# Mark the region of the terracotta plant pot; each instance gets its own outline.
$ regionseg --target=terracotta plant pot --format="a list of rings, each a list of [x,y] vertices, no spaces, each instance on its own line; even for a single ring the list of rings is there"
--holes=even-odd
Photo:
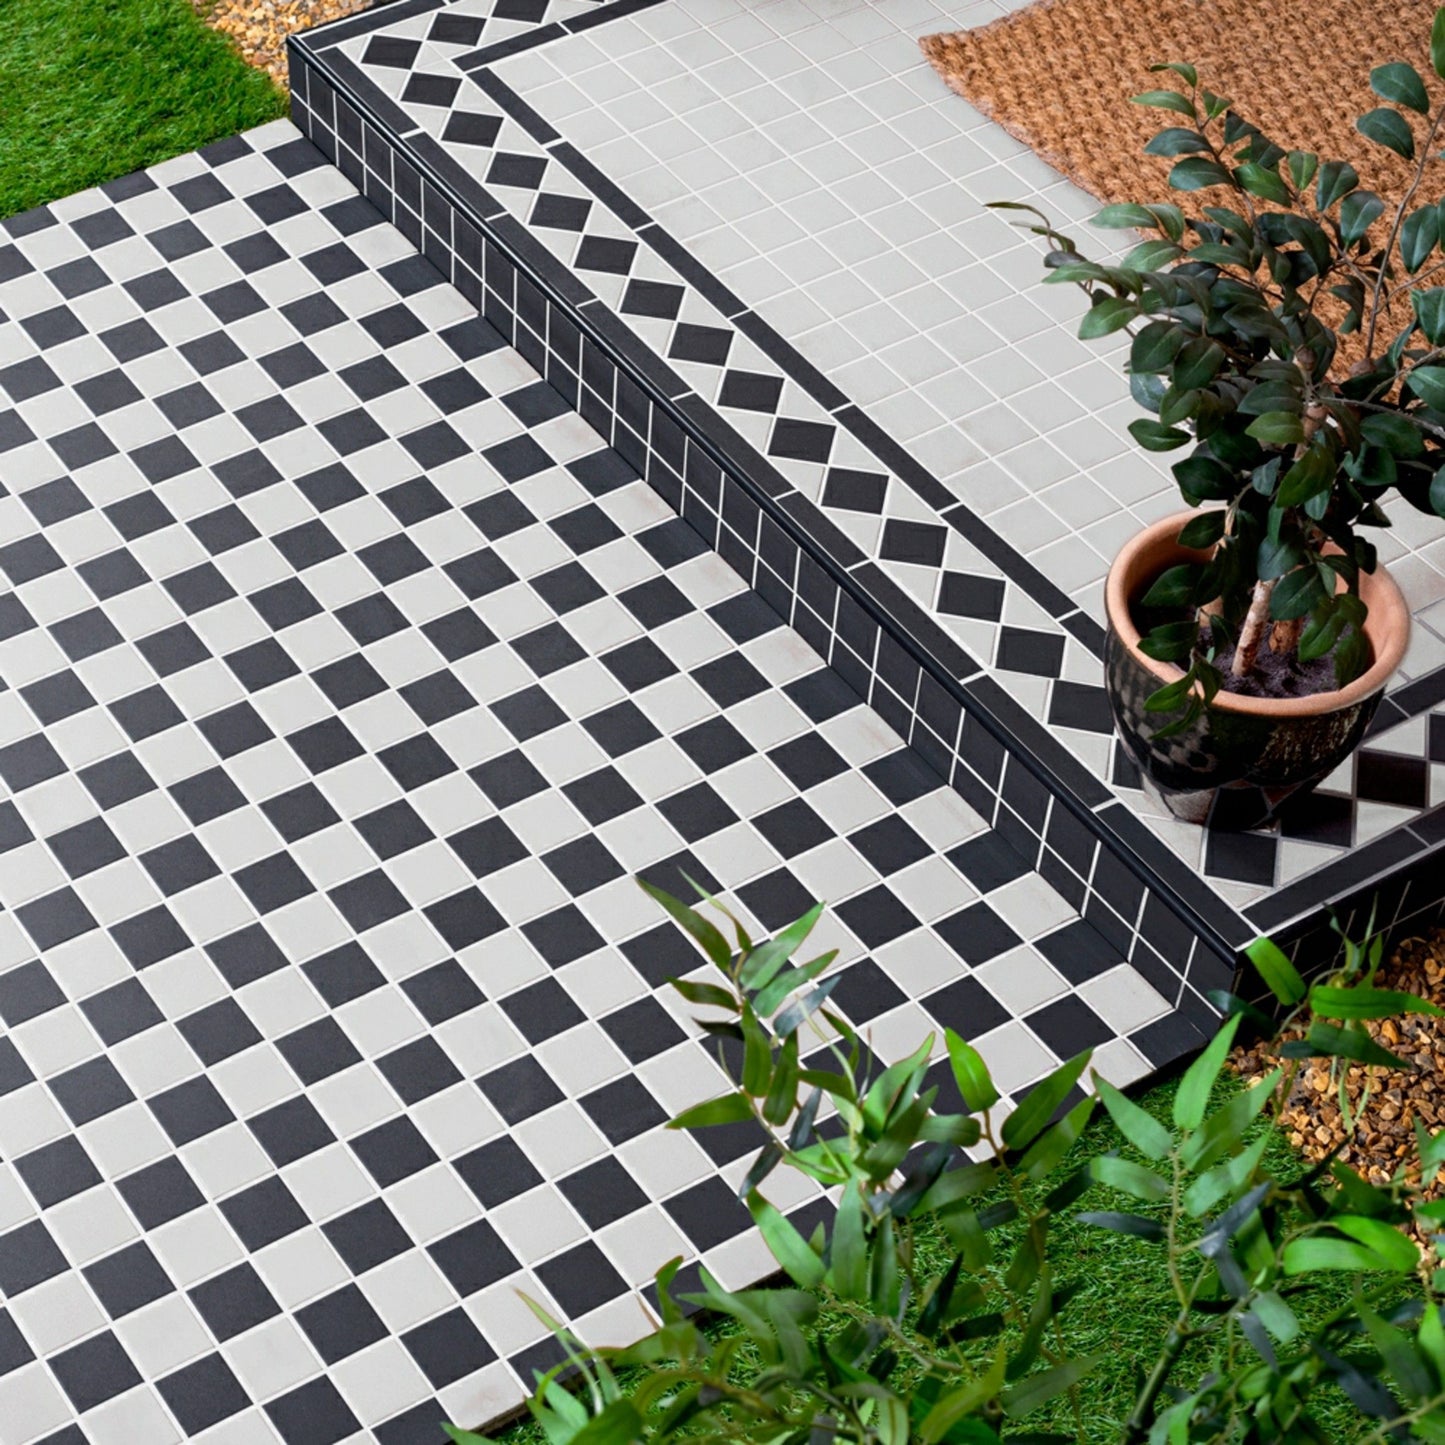
[[[1178,715],[1146,713],[1143,703],[1159,687],[1182,676],[1178,667],[1150,659],[1139,648],[1140,635],[1130,608],[1165,568],[1183,562],[1205,560],[1207,554],[1180,547],[1176,536],[1192,513],[1183,511],[1152,525],[1135,536],[1117,556],[1106,581],[1106,685],[1118,734],[1147,784],[1173,815],[1188,821],[1234,827],[1253,827],[1269,821],[1289,796],[1308,791],[1357,747],[1405,650],[1411,617],[1398,587],[1382,568],[1360,577],[1360,594],[1369,612],[1364,628],[1374,657],[1369,669],[1344,688],[1300,698],[1261,699],[1220,692],[1207,712],[1184,732],[1160,740],[1154,735]]]

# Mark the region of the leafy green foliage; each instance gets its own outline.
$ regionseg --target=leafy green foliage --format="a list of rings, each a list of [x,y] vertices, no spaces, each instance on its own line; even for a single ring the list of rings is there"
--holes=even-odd
[[[1228,999],[1229,1022],[1183,1076],[1168,1123],[1096,1075],[1082,1094],[1087,1054],[1056,1068],[1011,1106],[1001,1096],[980,1053],[953,1031],[886,1067],[824,1002],[808,1011],[794,1005],[827,986],[827,960],[793,963],[819,913],[756,946],[726,913],[738,945],[718,964],[702,914],[664,895],[658,899],[724,976],[707,1029],[736,1046],[727,1105],[699,1105],[673,1122],[683,1128],[749,1117],[765,1142],[741,1190],[784,1283],[731,1292],[704,1271],[697,1292],[675,1297],[676,1259],[658,1273],[658,1328],[628,1349],[583,1347],[558,1325],[576,1377],[569,1391],[555,1370],[540,1377],[529,1408],[549,1445],[626,1445],[694,1439],[768,1445],[990,1445],[1117,1441],[1120,1445],[1445,1439],[1445,1330],[1438,1281],[1401,1225],[1412,1219],[1431,1232],[1445,1207],[1425,1204],[1404,1170],[1387,1186],[1371,1185],[1343,1165],[1269,1168],[1271,1134],[1260,1118],[1289,1091],[1292,1063],[1245,1090],[1227,1086],[1224,1059],[1248,1006]],[[1140,1337],[1128,1402],[1109,1423],[1085,1414],[1081,1392],[1096,1373],[1121,1363],[1106,1347],[1115,1325],[1079,1315],[1087,1233],[1139,1254],[1130,1274],[1158,1279],[1158,1334]],[[1260,941],[1249,952],[1289,1010],[1285,1027],[1309,1022],[1315,997],[1357,1034],[1362,1020],[1420,1002],[1375,986],[1380,940],[1346,945],[1340,968],[1308,987],[1279,948]],[[807,1236],[762,1191],[759,1178],[783,1166],[834,1192],[836,1212]],[[1080,1158],[1080,1139],[1097,1101],[1118,1131],[1114,1148]],[[1445,1138],[1416,1129],[1424,1177],[1445,1166]],[[951,1074],[965,1112],[938,1112],[940,1081]],[[712,1330],[687,1305],[729,1323]],[[452,1429],[458,1445],[481,1445],[481,1437]]]
[[[1185,686],[1160,688],[1152,700],[1160,737],[1190,725],[1222,685],[1215,655],[1238,636],[1253,600],[1268,597],[1270,619],[1295,622],[1302,659],[1331,656],[1341,686],[1369,664],[1358,578],[1376,563],[1359,530],[1389,524],[1379,494],[1392,487],[1420,510],[1445,517],[1445,288],[1429,284],[1445,267],[1442,202],[1427,200],[1419,187],[1437,150],[1445,113],[1414,66],[1398,61],[1374,67],[1369,82],[1381,104],[1357,119],[1361,138],[1417,164],[1405,198],[1391,215],[1351,164],[1281,147],[1240,116],[1229,100],[1202,88],[1194,66],[1173,62],[1153,68],[1180,83],[1134,96],[1134,103],[1166,112],[1168,121],[1144,150],[1173,160],[1169,186],[1199,196],[1188,216],[1176,205],[1131,202],[1107,205],[1094,220],[1105,229],[1137,228],[1148,238],[1113,266],[1092,261],[1035,208],[999,203],[1030,214],[1021,224],[1047,242],[1045,281],[1080,285],[1091,302],[1078,330],[1085,339],[1128,333],[1130,390],[1150,414],[1130,423],[1132,437],[1147,451],[1190,451],[1172,467],[1182,495],[1191,506],[1218,504],[1211,532],[1194,530],[1185,544],[1208,553],[1170,586],[1174,615],[1153,620],[1144,645],[1149,656],[1178,665]],[[1367,358],[1348,372],[1335,365],[1341,337],[1359,332]],[[1445,51],[1444,7],[1432,22],[1432,64],[1439,73]],[[1409,296],[1412,323],[1391,338],[1382,329]],[[1336,325],[1324,323],[1318,302],[1328,297]]]

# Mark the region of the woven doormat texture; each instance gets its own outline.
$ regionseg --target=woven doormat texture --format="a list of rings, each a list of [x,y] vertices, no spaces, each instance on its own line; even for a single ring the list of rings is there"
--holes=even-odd
[[[1236,110],[1283,146],[1318,152],[1323,159],[1348,160],[1388,204],[1405,192],[1413,167],[1357,134],[1355,117],[1381,103],[1369,90],[1368,71],[1378,64],[1407,59],[1424,75],[1437,103],[1442,91],[1428,64],[1428,38],[1436,0],[1069,0],[1043,0],[979,29],[923,38],[922,50],[952,89],[1070,178],[1106,202],[1168,198],[1166,178],[1171,162],[1141,154],[1143,145],[1164,125],[1183,123],[1182,118],[1130,104],[1129,97],[1147,89],[1183,87],[1175,77],[1150,75],[1150,63],[1186,61],[1197,65],[1202,85],[1234,101]],[[1434,198],[1445,191],[1444,160],[1427,171],[1425,195]],[[1214,203],[1215,193],[1200,192],[1202,203]]]

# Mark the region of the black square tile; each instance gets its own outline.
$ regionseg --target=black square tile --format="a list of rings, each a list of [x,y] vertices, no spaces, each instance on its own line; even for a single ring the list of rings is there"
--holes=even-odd
[[[82,1273],[113,1321],[177,1290],[175,1286],[145,1241],[138,1241],[85,1267]]]
[[[426,907],[423,912],[445,942],[456,952],[506,929],[506,921],[485,896],[478,889],[466,889]]]
[[[534,1046],[585,1021],[585,1016],[569,994],[552,978],[545,978],[501,1000],[502,1009],[525,1039]]]
[[[354,930],[361,933],[409,911],[411,906],[403,894],[381,869],[377,869],[329,890],[328,896]]]
[[[217,1340],[223,1342],[279,1314],[281,1308],[252,1265],[246,1261],[193,1287],[189,1292],[189,1298]]]
[[[80,1006],[92,1026],[105,1044],[113,1045],[164,1022],[164,1016],[138,979],[127,979],[83,1000]]]
[[[141,1376],[119,1341],[109,1331],[105,1331],[48,1358],[49,1367],[77,1411],[83,1413],[141,1383]]]
[[[614,1147],[666,1123],[668,1115],[636,1077],[629,1074],[586,1095],[579,1102],[596,1126]]]
[[[625,871],[603,844],[596,837],[588,836],[573,841],[552,850],[543,856],[542,861],[572,897],[579,897],[623,875]]]
[[[540,686],[533,686],[491,704],[491,709],[498,719],[519,742],[525,742],[568,721],[566,713]],[[3,770],[3,753],[0,753],[0,770]]]
[[[489,800],[498,808],[505,808],[547,789],[550,785],[544,776],[519,748],[469,769],[468,775]]]
[[[35,1358],[34,1352],[14,1322],[8,1311],[0,1310],[0,1378],[16,1371]]]
[[[434,965],[402,981],[401,987],[427,1022],[434,1027],[481,1005],[487,997],[456,960],[450,959]]]
[[[220,874],[220,868],[194,836],[184,836],[141,854],[138,860],[163,894],[170,896],[184,891]]]
[[[684,1041],[686,1035],[671,1015],[652,997],[644,997],[604,1017],[602,1027],[628,1060],[636,1065]]]
[[[1429,768],[1425,759],[1363,749],[1356,753],[1355,792],[1359,798],[1405,808],[1422,809],[1428,804]]]
[[[550,623],[512,641],[511,646],[528,666],[541,678],[553,672],[572,665],[586,657],[586,653],[561,623]]]
[[[157,1381],[157,1388],[183,1429],[191,1437],[249,1408],[253,1401],[221,1354],[213,1354],[193,1362]]]
[[[930,1015],[941,1025],[952,1028],[967,1041],[974,1041],[1011,1020],[1012,1015],[976,978],[965,977],[927,996],[923,1003]]]
[[[411,1237],[382,1200],[375,1199],[323,1224],[323,1233],[351,1272],[359,1275],[415,1247]]]
[[[501,818],[490,818],[452,835],[446,841],[477,878],[481,878],[530,856],[529,850]]]
[[[456,1231],[428,1247],[428,1253],[460,1297],[465,1298],[518,1272],[523,1266],[502,1241],[489,1221],[479,1220]]]
[[[543,1179],[526,1154],[509,1135],[504,1135],[453,1161],[453,1166],[484,1208],[491,1209],[516,1198],[542,1183]]]
[[[141,1225],[145,1229],[154,1229],[203,1205],[205,1198],[178,1158],[164,1158],[119,1180],[116,1187]]]
[[[277,1040],[277,1048],[303,1084],[310,1086],[361,1061],[361,1055],[333,1017],[325,1016]]]
[[[70,1266],[43,1223],[35,1220],[0,1234],[0,1289],[10,1301],[25,1291],[68,1270]]]
[[[1006,670],[1056,678],[1062,669],[1065,639],[1063,635],[1005,626],[1001,629],[997,653],[997,666]]]
[[[356,820],[352,824],[379,858],[386,859],[399,855],[432,840],[435,835],[418,813],[405,799],[399,799]]]
[[[792,783],[801,790],[806,790],[846,771],[848,765],[838,752],[819,735],[809,733],[778,746],[768,754],[769,758]]]
[[[421,734],[383,749],[377,754],[377,758],[402,788],[408,791],[419,788],[456,770],[456,764],[430,734]]]
[[[462,1074],[437,1042],[429,1037],[423,1037],[399,1048],[377,1060],[377,1066],[404,1104],[412,1105],[462,1081]]]
[[[360,645],[368,645],[405,629],[408,625],[405,616],[390,598],[381,593],[339,607],[335,613],[337,619]]]
[[[234,1121],[235,1116],[213,1083],[207,1077],[198,1077],[149,1098],[146,1103],[173,1143],[179,1147],[224,1127]]]
[[[43,735],[36,734],[0,748],[0,778],[12,792],[17,792],[65,772],[67,767],[59,754]]]
[[[893,815],[866,826],[850,836],[849,843],[884,877],[899,871],[932,854],[933,850],[919,834],[901,817]]]
[[[340,718],[328,718],[288,735],[286,741],[313,774],[319,774],[362,755],[365,750]]]
[[[492,1363],[497,1356],[462,1308],[457,1308],[401,1335],[402,1342],[434,1389],[440,1389]]]
[[[192,941],[167,908],[162,904],[111,927],[110,936],[136,970],[144,969],[189,947]]]
[[[560,1102],[564,1096],[555,1082],[534,1057],[523,1056],[484,1075],[476,1081],[482,1092],[507,1124],[514,1125]]]
[[[203,1065],[212,1066],[260,1042],[262,1036],[250,1018],[232,996],[210,1004],[178,1021],[177,1027]]]
[[[64,887],[29,903],[21,905],[14,912],[39,949],[52,949],[99,926],[90,911],[71,888]]]
[[[643,802],[641,795],[612,767],[605,767],[564,785],[563,792],[569,800],[594,827],[641,806]]]
[[[597,1245],[588,1240],[536,1266],[537,1276],[570,1318],[577,1318],[627,1292],[625,1282]]]
[[[101,1176],[80,1142],[72,1137],[65,1137],[20,1156],[14,1160],[15,1170],[43,1210],[101,1183]]]
[[[1018,945],[1021,941],[1016,933],[986,902],[980,901],[934,925],[935,931],[970,965],[981,964]]]
[[[385,1189],[436,1163],[438,1156],[411,1120],[403,1117],[379,1126],[349,1141],[350,1147],[379,1186]]]
[[[768,448],[768,455],[779,458],[821,463],[825,463],[830,456],[837,428],[834,424],[808,421],[780,417],[774,425]]]
[[[319,667],[312,675],[312,679],[335,707],[342,709],[388,690],[388,685],[373,665],[360,653]]]
[[[308,1217],[280,1177],[273,1175],[219,1202],[219,1209],[248,1250],[256,1251],[306,1227],[309,1222]]]
[[[938,606],[940,611],[947,614],[997,622],[1002,614],[1006,584],[999,578],[946,571],[941,580]]]
[[[286,957],[260,924],[251,924],[205,946],[205,951],[227,983],[234,989],[288,966]]]
[[[516,483],[554,465],[552,457],[529,435],[524,434],[485,449],[481,455],[507,482]]]
[[[583,720],[584,728],[611,758],[619,758],[661,737],[660,731],[632,701],[622,701]]]
[[[387,1335],[387,1328],[356,1284],[349,1284],[296,1310],[296,1321],[327,1365],[335,1364]]]
[[[303,964],[303,971],[326,1003],[334,1008],[382,987],[386,979],[358,943],[351,942],[329,951]]]
[[[11,1029],[67,1003],[66,996],[42,962],[35,960],[0,974],[0,1017]]]
[[[275,735],[251,703],[243,701],[197,720],[196,726],[221,758],[228,758],[270,741]]]
[[[266,1110],[247,1121],[249,1128],[275,1165],[280,1168],[324,1148],[335,1141],[335,1135],[309,1099],[299,1096]]]
[[[884,526],[880,555],[883,559],[934,567],[942,565],[949,528],[940,524],[921,523],[894,518],[887,521]]]
[[[1063,997],[1028,1015],[1025,1021],[1042,1042],[1059,1058],[1070,1058],[1084,1050],[1100,1046],[1113,1038],[1115,1032],[1078,997]]]
[[[948,858],[981,893],[987,893],[1012,881],[1030,871],[1027,863],[996,832],[986,831],[957,846],[948,853]]]
[[[323,1375],[265,1404],[265,1411],[285,1445],[332,1445],[355,1434],[361,1428],[359,1421],[331,1381]]]
[[[707,782],[700,782],[659,802],[658,809],[683,839],[692,844],[730,826],[738,821],[738,815]]]
[[[1211,830],[1206,835],[1204,871],[1206,875],[1240,882],[1268,886],[1273,883],[1278,845],[1276,837],[1270,834]]]
[[[488,548],[445,564],[443,571],[466,597],[476,600],[517,581],[516,575],[497,553]]]

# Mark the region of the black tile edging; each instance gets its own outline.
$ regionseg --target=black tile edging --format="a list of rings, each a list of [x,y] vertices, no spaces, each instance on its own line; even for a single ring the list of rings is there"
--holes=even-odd
[[[618,328],[597,324],[606,308],[581,305],[566,295],[571,286],[556,286],[547,272],[564,268],[518,225],[497,224],[506,220],[488,205],[489,216],[480,214],[474,195],[486,195],[479,185],[451,186],[438,166],[429,179],[454,208],[457,218],[482,233],[544,298],[563,313],[588,341],[599,348],[622,377],[639,378],[650,395],[650,406],[672,420],[726,477],[742,487],[805,556],[816,559],[830,575],[840,594],[863,608],[888,638],[910,656],[922,676],[928,677],[955,696],[966,717],[975,718],[1007,753],[1049,791],[1055,802],[1075,818],[1142,887],[1131,919],[1123,919],[1111,908],[1113,919],[1129,932],[1132,942],[1147,942],[1142,932],[1146,898],[1156,896],[1188,927],[1204,950],[1232,968],[1239,966],[1242,946],[1255,932],[1242,916],[1225,904],[1185,864],[1166,849],[1110,794],[1090,806],[1080,796],[1090,797],[1097,788],[1072,787],[1059,775],[1061,771],[1075,772],[1095,783],[1061,748],[1048,763],[999,716],[999,700],[1008,698],[1001,688],[978,686],[993,679],[974,676],[963,684],[934,658],[916,635],[847,570],[817,546],[810,527],[800,522],[756,481],[757,469],[774,470],[761,456],[750,458],[754,466],[742,466],[700,423],[703,406],[695,396],[679,398],[675,389],[660,383],[658,371],[672,375],[666,366],[642,367],[630,353],[638,348],[634,337]],[[374,89],[351,64],[336,67],[310,50],[303,35],[289,41],[291,55],[364,117],[371,110],[369,93]],[[1314,900],[1307,913],[1290,921],[1291,933],[1306,929],[1326,913],[1330,903]],[[911,743],[918,724],[913,702],[897,699],[906,716],[898,729]],[[958,788],[958,770],[965,760],[957,756],[957,742],[936,739],[956,754],[946,776]],[[1047,836],[1029,829],[1037,844],[1034,867],[1053,849]],[[753,563],[740,571],[752,578],[761,562],[757,546],[733,538],[749,550]],[[998,815],[998,785],[976,780],[990,792],[994,804],[984,813],[991,821]],[[1030,729],[1048,740],[1036,751],[1053,751],[1047,732],[1030,721]],[[1182,980],[1188,977],[1190,962],[1168,964]],[[1214,921],[1223,915],[1240,926],[1224,931]],[[389,140],[398,157],[407,158],[399,144],[401,137],[394,135]],[[649,444],[646,437],[633,434],[636,446],[645,452]],[[474,191],[471,205],[455,191]],[[832,638],[821,650],[828,656],[833,650]],[[1079,880],[1090,898],[1088,877]],[[417,168],[432,169],[427,160]],[[440,151],[434,144],[424,149]],[[612,339],[603,333],[614,330]]]

